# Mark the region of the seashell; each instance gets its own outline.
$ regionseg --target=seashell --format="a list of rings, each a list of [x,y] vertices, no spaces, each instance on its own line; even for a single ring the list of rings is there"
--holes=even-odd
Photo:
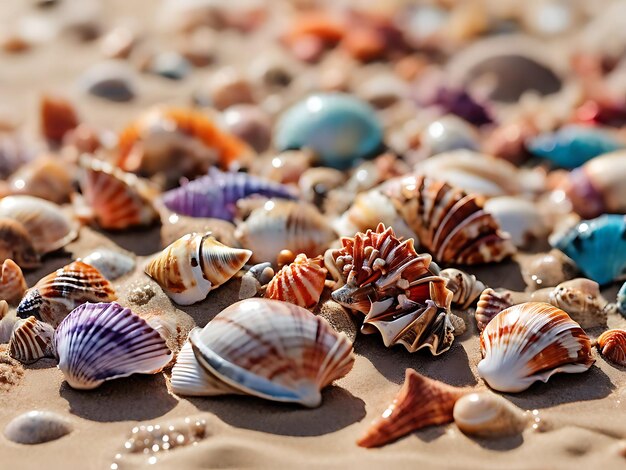
[[[10,339],[15,324],[18,320],[15,312],[10,310],[8,303],[4,300],[0,300],[0,344],[8,343]]]
[[[18,304],[27,289],[27,285],[21,270],[19,266],[11,259],[6,259],[3,263],[0,278],[0,299],[3,299],[12,304]]]
[[[310,258],[303,254],[299,254],[292,263],[284,266],[273,278],[268,284],[265,297],[271,299],[279,300],[292,303],[301,307],[307,308],[312,307],[318,303],[322,292],[324,288],[327,270],[323,268],[323,264],[322,257]]]
[[[8,218],[0,218],[0,261],[15,260],[16,263],[26,269],[37,267],[40,263],[40,259],[33,245],[30,235],[21,223],[15,220]]]
[[[0,133],[0,178],[4,179],[7,178],[17,170],[24,164],[34,159],[38,153],[38,149],[32,145],[30,139],[28,142],[17,134],[4,134]]]
[[[560,250],[573,260],[580,271],[587,277],[603,285],[626,276],[626,215],[606,214],[595,219],[582,221],[572,228],[562,236],[553,242],[553,246]]]
[[[537,131],[536,126],[528,119],[522,119],[524,118],[505,123],[493,129],[484,139],[482,149],[486,154],[495,156],[516,165],[524,163],[529,157],[525,144],[528,139],[536,135]]]
[[[61,160],[52,156],[44,155],[26,164],[13,174],[9,180],[9,190],[11,194],[21,194],[35,196],[59,204],[69,201],[71,193],[74,192],[73,177],[73,168],[68,168],[68,164]]]
[[[282,152],[274,156],[268,155],[256,159],[251,162],[254,172],[264,177],[284,184],[291,183],[298,183],[300,176],[314,164],[314,154],[308,149],[302,149]]]
[[[336,333],[326,321],[293,304],[267,299],[248,299],[233,304],[219,314],[202,330],[194,329],[189,337],[196,359],[206,373],[225,384],[220,386],[222,390],[216,390],[211,383],[204,394],[229,393],[224,387],[233,388],[239,392],[275,401],[297,403],[310,407],[319,406],[322,400],[320,390],[348,373],[354,364],[354,356],[351,343],[343,333]],[[175,377],[173,372],[172,382],[177,381],[180,385],[180,375]]]
[[[621,366],[626,366],[626,330],[620,329],[611,329],[601,334],[597,339],[597,346],[602,355],[610,361]]]
[[[123,61],[113,60],[95,64],[89,68],[79,77],[78,82],[79,88],[85,93],[114,102],[127,102],[133,100],[137,94],[136,89],[136,75],[133,69]]]
[[[412,369],[407,369],[405,373],[405,381],[397,396],[379,418],[373,422],[366,432],[357,442],[359,446],[368,448],[382,446],[412,432],[428,426],[446,424],[453,420],[453,409],[456,402],[469,392],[464,389],[448,385],[421,375]]]
[[[315,207],[307,203],[281,200],[269,200],[260,207],[254,209],[245,221],[238,225],[235,235],[241,245],[253,251],[251,261],[255,263],[267,261],[274,262],[281,250],[287,249],[295,253],[303,253],[309,257],[314,257],[322,254],[327,246],[336,238],[334,231],[326,220]]]
[[[474,150],[478,150],[479,146],[479,137],[475,130],[468,123],[457,117],[452,115],[446,115],[430,123],[420,135],[420,144],[432,155],[461,149]]]
[[[357,94],[371,105],[378,109],[384,109],[392,106],[405,99],[409,94],[409,87],[402,79],[391,73],[380,73],[363,81],[357,88]]]
[[[172,359],[173,355],[162,336],[140,317],[116,303],[86,303],[73,310],[60,324],[55,332],[54,343],[59,361],[58,367],[63,373],[68,384],[73,388],[83,390],[96,388],[105,381],[128,376],[136,373],[153,374],[160,372]]]
[[[621,287],[618,292],[616,300],[617,309],[620,314],[625,317],[626,317],[626,281]]]
[[[549,295],[549,303],[567,312],[570,317],[584,329],[601,326],[606,328],[607,322],[608,312],[615,307],[602,297],[598,283],[585,278],[579,278],[564,282],[552,289]]]
[[[63,319],[74,309],[85,302],[112,301],[117,298],[112,286],[101,274],[97,269],[80,261],[75,261],[46,276],[36,283],[34,287],[30,288],[18,306],[17,311],[18,315],[23,318],[33,315],[56,328]]]
[[[150,60],[149,71],[154,74],[172,80],[180,80],[188,76],[192,69],[191,63],[182,55],[177,52],[171,51],[164,52],[158,53]]]
[[[208,175],[186,183],[180,187],[166,192],[162,196],[162,202],[169,209],[180,214],[195,217],[205,217],[216,218],[231,221],[235,218],[237,201],[255,195],[271,198],[274,197],[279,198],[292,199],[296,197],[293,191],[286,186],[251,175],[244,173],[223,172],[211,167]]]
[[[271,281],[275,274],[274,270],[271,263],[265,262],[253,266],[246,272],[242,278],[239,293],[239,300],[241,300],[263,294],[268,283]]]
[[[407,224],[417,234],[421,246],[429,251],[437,262],[470,265],[501,261],[515,252],[515,248],[507,234],[501,231],[498,222],[483,209],[480,199],[475,195],[467,193],[444,182],[418,176],[414,184],[407,184],[402,187],[399,195],[393,198],[396,208]]]
[[[145,266],[145,272],[157,282],[169,297],[177,303],[183,305],[189,305],[203,300],[211,290],[216,289],[235,275],[249,259],[252,254],[249,250],[228,247],[218,242],[210,233],[203,234],[192,233],[184,236],[171,244]]]
[[[44,443],[58,439],[72,432],[74,427],[69,420],[55,412],[34,410],[29,412],[21,414],[10,421],[4,429],[4,434],[7,439],[18,444],[26,444],[31,445]]]
[[[41,97],[40,104],[40,110],[41,132],[44,137],[49,140],[58,143],[62,142],[64,135],[71,130],[78,126],[79,122],[76,110],[71,102],[59,96],[54,96],[45,94]]]
[[[281,39],[282,41],[298,59],[309,62],[318,61],[326,48],[336,45],[343,37],[346,30],[345,26],[341,22],[327,14],[318,12],[308,12],[297,17],[290,21],[290,27],[284,34]]]
[[[442,269],[439,275],[447,280],[446,286],[453,294],[451,302],[457,309],[465,310],[477,300],[481,293],[485,290],[486,286],[479,280],[475,276],[454,268]]]
[[[97,269],[108,281],[113,281],[127,274],[135,269],[135,259],[128,255],[119,251],[106,248],[98,248],[79,260]]]
[[[270,147],[271,141],[271,136],[272,122],[269,115],[263,111],[260,107],[247,104],[240,104],[230,107],[225,110],[223,117],[226,128],[229,132],[244,141],[258,153],[266,151]]]
[[[276,147],[280,150],[310,148],[317,155],[324,166],[342,169],[352,166],[357,160],[373,156],[380,151],[382,144],[382,128],[376,117],[374,109],[364,102],[350,95],[338,93],[313,94],[299,102],[282,114],[276,126],[274,141]]]
[[[527,261],[523,263],[521,273],[526,284],[531,290],[543,287],[555,286],[574,277],[576,272],[576,267],[571,260],[558,250],[551,250],[550,252],[537,255],[532,257]]]
[[[59,206],[48,201],[36,197],[24,195],[7,196],[0,200],[0,218],[9,218],[21,223],[28,234],[36,251],[42,254],[58,250],[77,237],[79,227],[77,222],[65,214]],[[19,264],[18,258],[12,258]]]
[[[133,28],[128,25],[122,25],[113,28],[104,35],[100,41],[100,50],[105,57],[113,59],[124,59],[128,57],[138,40],[138,35],[134,28]]]
[[[518,247],[522,247],[528,244],[531,240],[545,238],[548,234],[550,229],[539,208],[534,202],[520,197],[505,196],[489,198],[484,204],[484,210],[492,215],[498,222],[501,228],[510,235],[513,243]]]
[[[133,174],[124,172],[108,163],[98,159],[81,156],[80,162],[84,172],[81,182],[81,187],[86,202],[93,212],[97,224],[104,229],[123,230],[131,227],[152,225],[158,218],[158,214],[154,208],[151,201],[153,195],[147,185]]]
[[[245,75],[233,67],[227,66],[219,69],[211,75],[204,88],[198,94],[201,102],[205,99],[214,107],[221,111],[238,104],[250,104],[255,102],[254,93],[251,84]],[[202,95],[208,95],[206,98]]]
[[[469,435],[485,438],[494,438],[511,436],[519,434],[529,425],[530,419],[528,415],[501,396],[486,392],[479,392],[466,395],[458,399],[454,406],[453,414],[455,423],[462,432]]]
[[[447,112],[457,116],[462,119],[476,126],[492,123],[493,119],[490,112],[485,105],[476,101],[466,89],[462,88],[455,88],[447,86],[441,86],[437,88],[435,95],[430,98],[427,104],[431,105],[435,105]]]
[[[452,314],[450,314],[450,322],[453,328],[453,333],[455,337],[463,335],[467,330],[467,325],[465,321],[462,317]]]
[[[441,354],[450,348],[454,338],[449,316],[449,308],[452,294],[445,286],[447,280],[436,275],[431,268],[431,255],[418,255],[413,248],[413,238],[402,242],[396,237],[391,227],[386,228],[381,223],[375,232],[357,233],[354,238],[342,238],[342,248],[330,251],[325,257],[328,268],[331,272],[339,275],[339,288],[332,292],[331,297],[346,308],[366,314],[362,328],[364,334],[379,331],[386,346],[401,344],[411,353],[426,347],[435,355]]]
[[[547,382],[550,377],[558,372],[577,373],[587,371],[594,362],[591,353],[591,342],[580,326],[572,320],[564,311],[545,303],[528,302],[511,307],[501,312],[493,318],[481,333],[481,349],[483,358],[478,365],[478,372],[491,388],[503,392],[519,392],[525,390],[536,381]]]
[[[346,176],[344,172],[333,168],[325,167],[313,167],[305,170],[300,176],[298,180],[298,184],[302,198],[308,202],[314,204],[321,209],[324,210],[327,203],[330,192],[342,187],[346,184]]]
[[[595,127],[576,125],[566,125],[554,132],[542,133],[530,139],[526,145],[529,151],[534,155],[548,159],[556,166],[569,169],[578,167],[595,157],[606,153],[613,152],[625,146],[608,132]]]
[[[504,310],[514,305],[514,303],[510,291],[506,290],[500,291],[496,291],[490,288],[486,288],[480,295],[475,312],[475,317],[479,330],[483,331],[489,322],[498,314]]]
[[[55,357],[55,353],[53,341],[54,329],[51,325],[37,320],[35,317],[31,316],[25,320],[18,320],[15,325],[10,339],[8,348],[10,356],[25,364],[32,363],[44,357]]]

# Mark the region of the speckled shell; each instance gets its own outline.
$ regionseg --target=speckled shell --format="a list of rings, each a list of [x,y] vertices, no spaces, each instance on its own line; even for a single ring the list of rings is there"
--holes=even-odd
[[[21,362],[27,364],[34,362],[44,357],[54,357],[55,353],[53,341],[54,329],[51,325],[40,321],[32,316],[24,320],[18,320],[14,327],[9,343],[9,355]]]
[[[59,204],[69,201],[70,195],[74,190],[73,181],[74,171],[74,167],[68,164],[59,158],[47,155],[43,155],[21,167],[18,171],[13,174],[9,180],[9,190],[11,194],[18,194],[29,195],[41,198]]]
[[[489,214],[483,210],[482,203],[476,195],[469,194],[444,182],[418,177],[414,184],[405,184],[394,199],[398,212],[402,215],[409,226],[418,236],[421,246],[428,250],[437,262],[470,265],[501,261],[516,251],[508,235],[500,230],[499,223]]]
[[[449,349],[454,339],[453,328],[449,318],[449,309],[452,293],[446,287],[446,279],[438,276],[431,270],[431,255],[419,255],[414,251],[412,238],[401,242],[395,235],[391,227],[386,228],[381,223],[375,232],[357,233],[354,238],[342,238],[342,249],[331,250],[324,256],[331,272],[339,275],[340,287],[332,292],[332,298],[346,308],[366,314],[362,328],[363,333],[380,332],[386,347],[401,343],[410,353],[427,347],[435,356]]]
[[[615,308],[602,297],[598,283],[585,278],[579,278],[561,283],[552,290],[549,295],[549,303],[567,312],[570,317],[584,329],[596,327],[606,327],[608,314],[609,311]]]
[[[626,215],[607,214],[594,219],[581,222],[555,241],[554,246],[560,250],[573,260],[585,276],[603,285],[622,278],[626,275]]]
[[[15,220],[8,218],[0,218],[0,261],[3,262],[10,259],[14,260],[18,265],[25,269],[37,267],[40,263],[40,259],[38,254],[33,245],[32,240],[29,234],[21,223]]]
[[[0,218],[11,218],[21,223],[30,237],[35,250],[42,254],[54,251],[61,248],[78,236],[78,222],[66,215],[59,206],[43,199],[25,195],[7,196],[0,200]]]
[[[17,308],[18,315],[23,318],[33,315],[56,328],[63,319],[76,307],[86,302],[109,301],[115,300],[117,297],[112,286],[100,273],[97,269],[80,261],[76,261],[44,277],[28,290]]]
[[[133,227],[150,225],[158,219],[158,214],[154,208],[151,201],[153,195],[149,187],[134,174],[126,173],[104,161],[93,158],[82,156],[80,161],[83,172],[81,180],[81,188],[87,205],[91,208],[96,224],[105,229],[121,230]]]
[[[475,276],[454,268],[442,269],[439,275],[447,280],[446,286],[453,294],[451,305],[461,310],[465,310],[477,300],[481,293],[485,290],[486,286],[479,280]]]
[[[607,331],[606,331],[599,336],[597,340],[597,346],[602,355],[608,360],[621,366],[626,366],[626,330],[620,329],[612,329]]]
[[[203,234],[192,233],[184,236],[167,247],[145,266],[145,272],[156,281],[170,298],[181,305],[189,305],[203,300],[211,290],[216,289],[235,275],[249,259],[252,253],[248,250],[229,247],[218,242],[210,233]]]
[[[27,285],[21,270],[19,266],[9,258],[3,262],[0,278],[0,298],[14,305],[19,303],[27,288]]]
[[[90,253],[80,260],[85,263],[97,269],[107,280],[112,281],[124,276],[135,269],[135,259],[128,254],[116,250],[112,250],[105,248],[100,248]]]
[[[453,412],[454,422],[463,433],[474,436],[486,438],[494,438],[511,436],[519,434],[529,425],[530,419],[527,413],[518,408],[501,396],[486,392],[470,393],[462,397],[455,403]]]
[[[453,410],[455,403],[469,391],[465,389],[454,387],[421,375],[412,369],[407,369],[405,375],[405,381],[397,396],[379,418],[373,422],[366,432],[357,442],[359,446],[368,448],[382,446],[414,431],[429,426],[450,423],[453,419]]]
[[[480,294],[475,313],[475,318],[480,331],[484,330],[488,323],[499,313],[513,305],[513,300],[510,291],[496,291],[491,288],[487,288]]]
[[[241,392],[274,401],[298,403],[310,407],[320,406],[322,399],[320,390],[351,371],[355,359],[351,343],[343,333],[336,333],[326,321],[293,304],[267,299],[247,299],[232,305],[219,314],[202,330],[194,329],[189,336],[196,358],[206,372]]]
[[[503,392],[519,392],[525,390],[536,381],[547,382],[550,377],[558,372],[577,373],[587,371],[594,362],[591,353],[591,342],[580,326],[576,323],[563,311],[549,304],[544,303],[528,302],[511,307],[501,312],[485,327],[480,336],[483,358],[478,365],[478,373],[493,389]]]
[[[54,336],[56,350],[59,361],[58,367],[63,373],[67,382],[72,388],[85,390],[96,388],[107,380],[128,376],[135,373],[153,374],[162,370],[171,360],[173,356],[161,335],[141,318],[116,303],[88,303],[80,306],[71,312],[58,327]]]
[[[324,287],[327,270],[323,267],[323,262],[321,256],[312,259],[303,254],[301,254],[296,257],[295,261],[290,264],[283,267],[273,278],[268,284],[265,296],[266,298],[284,301],[306,308],[313,307],[319,300]]]
[[[31,445],[44,443],[58,439],[72,432],[73,426],[69,420],[54,412],[34,410],[22,414],[12,419],[7,425],[4,430],[4,434],[7,439],[15,443]]]
[[[364,102],[350,95],[338,93],[313,94],[297,103],[283,114],[277,124],[274,137],[274,143],[279,150],[311,148],[324,166],[342,169],[352,166],[357,160],[374,155],[382,147],[382,128],[376,117],[374,109]]]
[[[251,262],[258,263],[268,261],[274,263],[281,250],[287,249],[295,253],[303,253],[309,257],[314,257],[322,254],[327,247],[336,237],[335,233],[326,219],[315,207],[309,204],[300,202],[277,200],[269,200],[261,207],[256,208],[243,223],[238,225],[235,235],[241,244],[253,252]]]

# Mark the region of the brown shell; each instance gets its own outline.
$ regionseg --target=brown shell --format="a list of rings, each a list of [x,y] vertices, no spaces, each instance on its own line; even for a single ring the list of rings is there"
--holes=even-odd
[[[28,233],[22,224],[12,219],[4,218],[0,218],[0,262],[4,262],[8,259],[12,259],[20,266],[25,269],[37,267],[40,263],[40,258],[33,245],[32,240]]]
[[[41,132],[45,138],[57,143],[60,143],[67,132],[75,128],[79,124],[79,120],[73,104],[69,101],[61,97],[46,94],[42,96],[40,103]]]
[[[363,437],[356,442],[359,446],[368,448],[382,446],[412,432],[428,426],[445,424],[453,421],[453,411],[456,401],[470,391],[465,389],[451,386],[436,380],[431,379],[421,375],[412,369],[406,369],[405,381],[397,396],[384,412],[381,417],[374,421]]]
[[[22,298],[27,288],[27,285],[20,267],[11,259],[8,259],[3,262],[0,278],[0,298],[14,305],[16,305]]]
[[[332,45],[338,43],[343,37],[346,30],[345,26],[334,18],[324,13],[312,11],[301,15],[290,22],[290,27],[284,34],[282,38],[283,42],[289,46],[295,46],[299,42],[311,38],[315,38],[326,45]]]
[[[327,270],[322,267],[323,263],[321,255],[315,258],[308,258],[303,254],[299,254],[292,263],[283,267],[273,278],[268,284],[265,296],[267,298],[289,302],[305,308],[312,307],[317,304],[319,300],[324,287]]]
[[[440,276],[447,279],[446,287],[453,292],[452,305],[462,310],[466,309],[475,302],[486,287],[483,283],[474,276],[460,270],[453,268],[448,268],[440,271]]]
[[[73,181],[73,167],[68,168],[68,165],[60,159],[50,155],[43,155],[21,167],[19,170],[12,175],[9,181],[10,186],[9,190],[11,194],[24,194],[39,197],[50,201],[59,204],[69,201],[70,195],[74,190]]]
[[[515,248],[508,235],[500,230],[500,226],[493,216],[484,211],[482,201],[478,196],[469,194],[442,181],[433,180],[419,175],[415,180],[403,185],[392,197],[399,213],[418,236],[420,244],[431,253],[436,261],[448,264],[457,264],[474,265],[500,261],[516,252]]]
[[[475,317],[479,330],[482,331],[493,318],[502,311],[514,305],[511,293],[507,291],[498,292],[491,288],[487,288],[480,295],[475,313]]]
[[[597,345],[598,349],[605,358],[612,362],[622,366],[626,366],[626,330],[620,329],[613,329],[606,331],[599,336],[597,340]]]
[[[15,326],[9,342],[9,355],[21,362],[26,364],[34,362],[41,358],[54,356],[54,349],[53,342],[54,328],[49,324],[39,321],[33,316],[23,320],[19,320]]]
[[[566,311],[571,318],[578,323],[584,329],[596,327],[606,327],[607,323],[608,312],[613,308],[601,294],[599,284],[589,279],[583,278],[576,278],[562,283],[556,286],[549,295],[549,303]]]

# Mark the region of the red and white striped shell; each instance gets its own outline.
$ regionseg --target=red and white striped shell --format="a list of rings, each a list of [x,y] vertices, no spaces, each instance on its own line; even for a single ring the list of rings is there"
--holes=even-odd
[[[286,301],[305,308],[311,307],[317,304],[324,288],[327,270],[323,268],[323,262],[321,256],[314,258],[309,258],[304,254],[299,254],[292,263],[283,267],[272,279],[267,286],[265,297],[271,299]]]
[[[597,340],[597,348],[605,358],[612,362],[622,366],[626,366],[626,330],[620,329],[612,329],[607,331],[606,331],[599,336]]]
[[[0,299],[5,300],[10,303],[15,304],[19,303],[27,288],[27,285],[21,270],[19,266],[11,259],[6,259],[2,265],[2,268],[0,278]]]

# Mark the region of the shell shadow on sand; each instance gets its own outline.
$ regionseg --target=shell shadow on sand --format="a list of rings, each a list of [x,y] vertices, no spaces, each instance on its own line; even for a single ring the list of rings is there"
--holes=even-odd
[[[163,247],[161,245],[160,230],[156,227],[149,227],[142,229],[135,229],[131,231],[125,231],[121,232],[96,230],[96,232],[112,241],[118,246],[139,256],[147,256],[161,251]]]

